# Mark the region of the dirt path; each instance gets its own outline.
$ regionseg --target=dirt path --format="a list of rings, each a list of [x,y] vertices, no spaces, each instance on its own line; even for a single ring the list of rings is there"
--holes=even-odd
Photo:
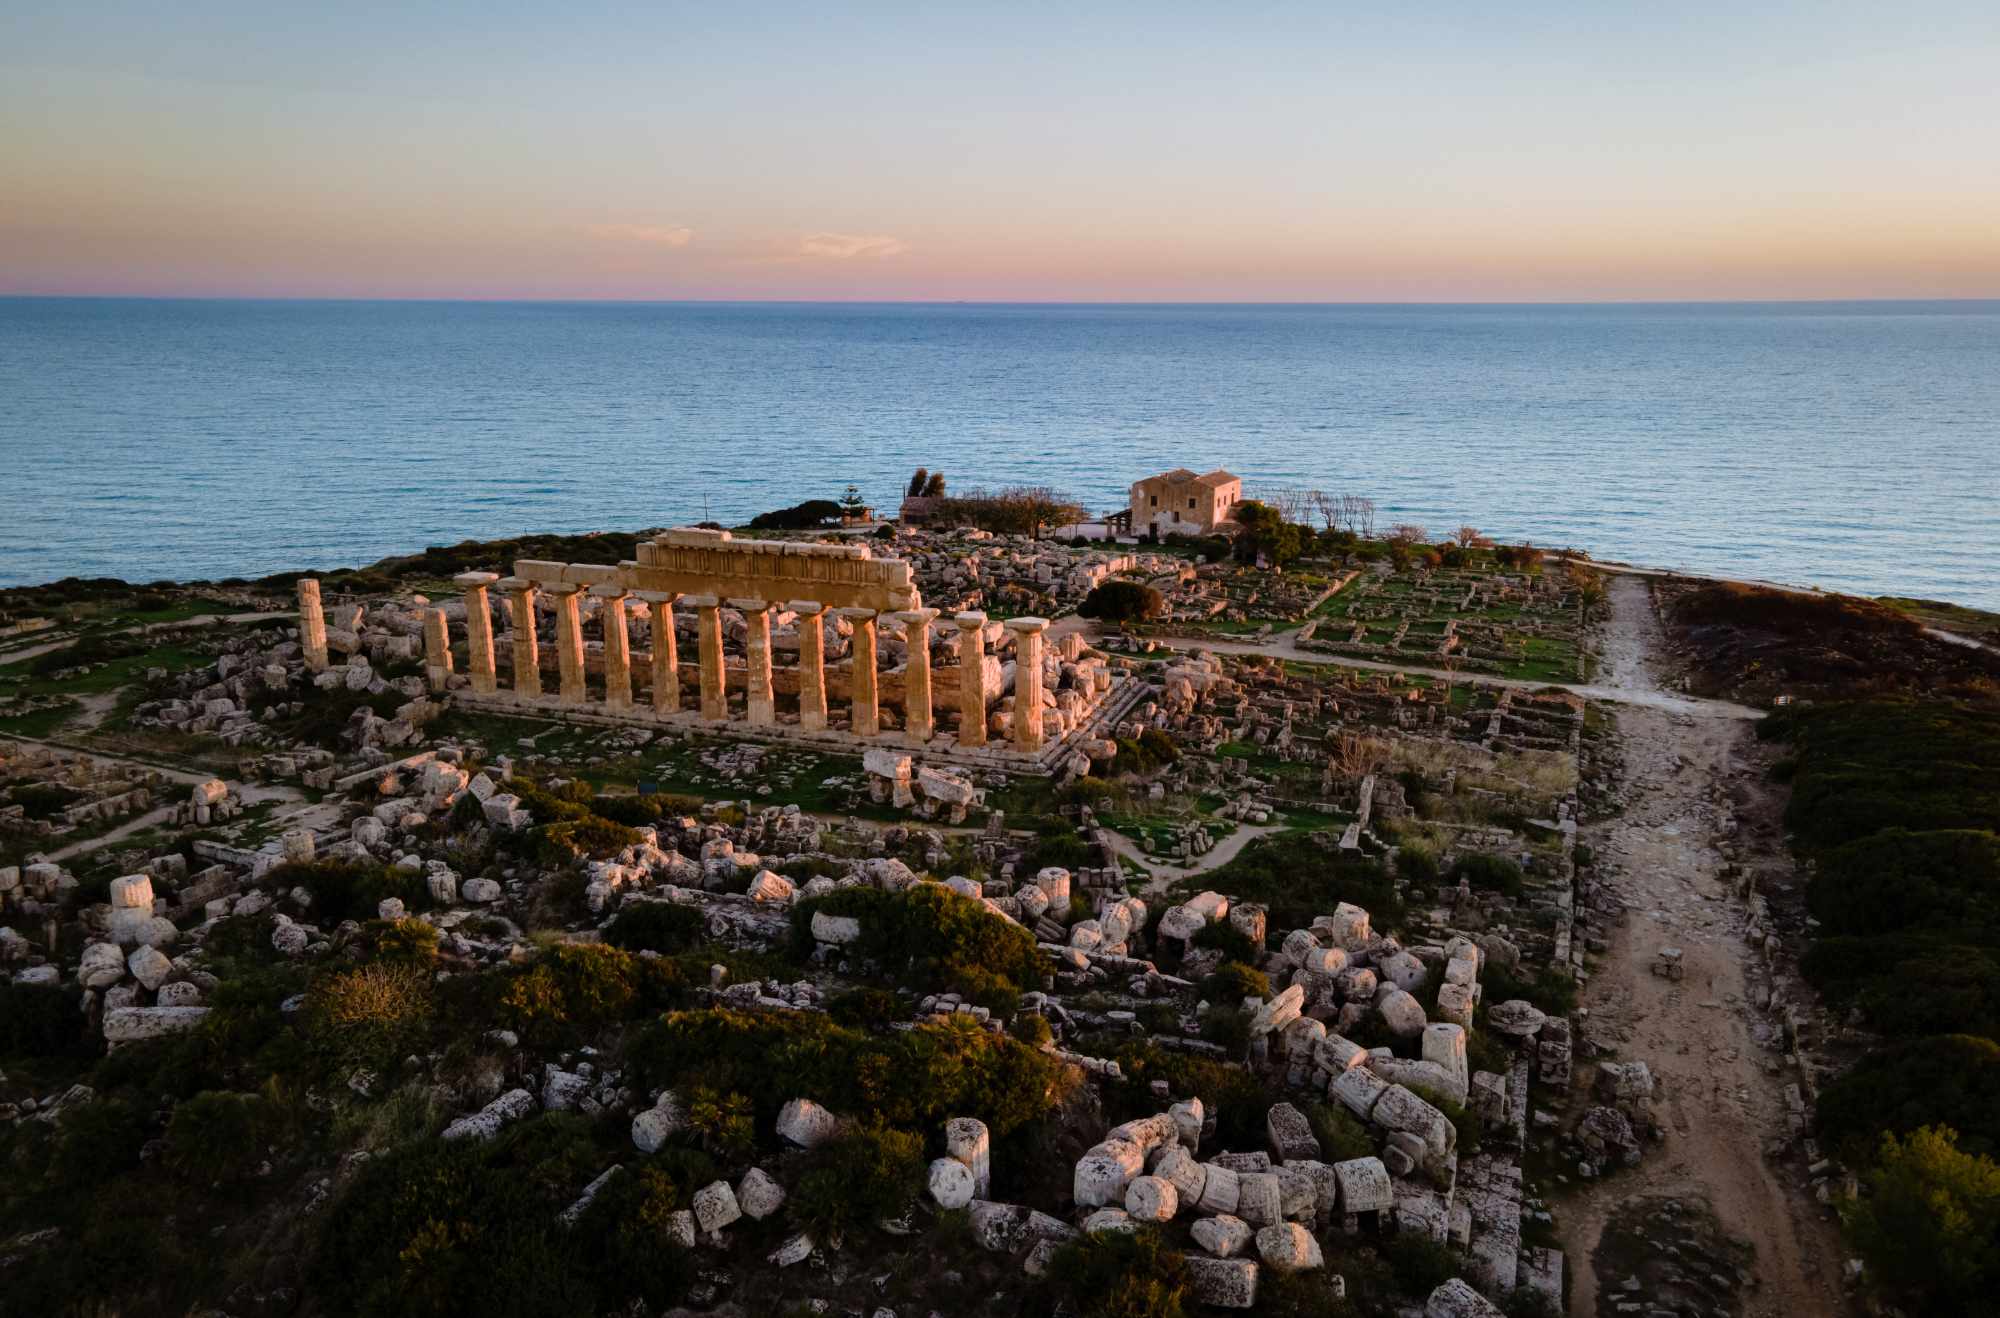
[[[1207,638],[1155,637],[1156,644],[1174,650],[1262,655],[1286,661],[1382,672],[1444,677],[1460,684],[1534,691],[1556,689],[1572,692],[1590,699],[1672,713],[1750,722],[1762,717],[1762,711],[1726,701],[1700,698],[1663,691],[1651,683],[1625,684],[1610,680],[1589,684],[1527,680],[1464,672],[1452,674],[1410,663],[1394,663],[1346,657],[1302,648],[1294,641],[1295,632],[1287,631],[1258,641],[1233,641]],[[1096,635],[1092,624],[1082,623],[1069,629]],[[1612,660],[1607,647],[1607,665]]]
[[[1133,840],[1114,830],[1104,829],[1114,851],[1122,857],[1146,868],[1152,877],[1141,895],[1146,897],[1162,891],[1175,880],[1210,871],[1226,864],[1257,838],[1284,831],[1284,825],[1242,825],[1207,852],[1196,858],[1187,866],[1177,866],[1148,859],[1143,851]]]
[[[1758,1287],[1744,1299],[1745,1316],[1831,1315],[1841,1310],[1838,1240],[1833,1228],[1786,1164],[1767,1162],[1763,1146],[1786,1133],[1785,1077],[1778,1065],[1774,1027],[1750,1007],[1743,913],[1722,877],[1722,821],[1733,778],[1746,772],[1758,749],[1749,725],[1733,718],[1696,717],[1629,702],[1618,711],[1618,734],[1625,763],[1625,812],[1585,828],[1581,839],[1595,850],[1611,896],[1625,910],[1582,995],[1593,1035],[1620,1040],[1619,1057],[1647,1061],[1663,1093],[1657,1101],[1668,1133],[1665,1145],[1650,1147],[1640,1167],[1591,1184],[1567,1199],[1558,1214],[1573,1279],[1570,1312],[1575,1318],[1597,1318],[1600,1289],[1622,1278],[1598,1278],[1592,1257],[1608,1220],[1620,1205],[1647,1194],[1699,1196],[1708,1200],[1724,1229],[1753,1246]],[[1610,686],[1643,692],[1650,684],[1646,658],[1662,644],[1644,581],[1620,577],[1611,586],[1612,614],[1605,645]],[[1682,948],[1687,977],[1675,983],[1649,971],[1660,947]],[[1734,841],[1739,854],[1778,842],[1758,843],[1746,829]]]

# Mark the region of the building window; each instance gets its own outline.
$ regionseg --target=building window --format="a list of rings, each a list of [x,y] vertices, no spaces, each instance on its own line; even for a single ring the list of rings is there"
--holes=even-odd
[[[1188,506],[1190,510],[1194,510],[1196,507],[1196,501],[1193,497],[1188,500]]]
[[[1158,495],[1154,495],[1149,497],[1149,506],[1154,507],[1158,506]]]

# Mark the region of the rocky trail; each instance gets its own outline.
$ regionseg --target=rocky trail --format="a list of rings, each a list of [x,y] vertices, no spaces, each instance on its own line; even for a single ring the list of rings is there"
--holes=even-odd
[[[1573,1275],[1572,1318],[1616,1313],[1660,1282],[1655,1271],[1634,1291],[1635,1257],[1659,1254],[1660,1243],[1626,1238],[1638,1201],[1682,1200],[1703,1206],[1726,1237],[1748,1246],[1750,1282],[1738,1311],[1754,1318],[1799,1318],[1841,1311],[1839,1241],[1827,1214],[1810,1198],[1795,1167],[1766,1159],[1765,1146],[1789,1132],[1777,1026],[1753,1008],[1758,976],[1743,936],[1744,911],[1725,875],[1725,846],[1740,864],[1784,864],[1781,832],[1758,812],[1775,811],[1780,799],[1768,790],[1752,726],[1725,713],[1676,712],[1627,698],[1616,710],[1626,806],[1621,814],[1585,826],[1580,840],[1595,851],[1604,881],[1595,902],[1614,911],[1608,949],[1596,959],[1582,1001],[1587,1036],[1614,1043],[1620,1058],[1646,1060],[1655,1075],[1666,1141],[1648,1149],[1641,1165],[1583,1185],[1562,1200],[1558,1215]],[[1649,661],[1664,645],[1644,581],[1626,576],[1613,581],[1605,650],[1610,688],[1638,695],[1653,688]],[[1672,980],[1651,973],[1658,952],[1667,946],[1682,949],[1685,978]]]

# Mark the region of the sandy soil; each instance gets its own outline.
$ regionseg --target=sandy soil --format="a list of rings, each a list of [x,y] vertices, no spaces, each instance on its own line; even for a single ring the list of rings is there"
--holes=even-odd
[[[1583,997],[1593,1037],[1620,1040],[1618,1056],[1648,1061],[1664,1093],[1659,1105],[1668,1134],[1664,1145],[1650,1147],[1641,1166],[1588,1185],[1564,1201],[1559,1218],[1574,1281],[1569,1312],[1577,1318],[1598,1314],[1600,1284],[1592,1260],[1606,1223],[1620,1206],[1645,1195],[1699,1194],[1712,1205],[1723,1228],[1754,1248],[1757,1287],[1743,1302],[1745,1315],[1799,1318],[1840,1312],[1838,1236],[1824,1211],[1810,1199],[1798,1167],[1765,1160],[1764,1145],[1786,1133],[1784,1083],[1773,1027],[1748,1005],[1751,977],[1742,911],[1720,874],[1723,804],[1754,811],[1776,809],[1778,796],[1759,789],[1758,749],[1749,724],[1723,713],[1675,712],[1627,699],[1616,709],[1628,807],[1620,816],[1584,828],[1582,840],[1595,850],[1613,902],[1622,905],[1608,953],[1597,959]],[[1607,686],[1636,694],[1651,688],[1647,659],[1662,643],[1644,582],[1627,576],[1611,584],[1612,616],[1606,633]],[[1734,841],[1742,862],[1783,864],[1779,831],[1744,827]],[[1678,983],[1653,975],[1650,968],[1660,947],[1683,948],[1686,978]]]

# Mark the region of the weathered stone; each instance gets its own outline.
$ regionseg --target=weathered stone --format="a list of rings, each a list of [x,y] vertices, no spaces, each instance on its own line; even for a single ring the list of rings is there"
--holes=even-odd
[[[938,1158],[930,1164],[928,1179],[929,1192],[939,1207],[948,1210],[964,1208],[975,1198],[972,1173],[963,1163],[951,1158]]]
[[[1339,1211],[1344,1214],[1387,1211],[1393,1207],[1394,1200],[1392,1184],[1387,1168],[1379,1158],[1367,1157],[1333,1163],[1334,1174],[1339,1186]]]
[[[162,1037],[195,1028],[204,1020],[210,1009],[206,1007],[148,1007],[126,1006],[106,1008],[103,1019],[103,1031],[106,1042],[112,1046]]]
[[[827,1109],[807,1099],[798,1098],[789,1101],[782,1107],[776,1122],[776,1132],[779,1137],[800,1148],[809,1149],[818,1147],[838,1135],[841,1129],[841,1119]]]
[[[786,1193],[779,1183],[760,1168],[752,1166],[735,1188],[736,1200],[743,1214],[753,1220],[762,1221],[778,1211],[785,1202]]]
[[[1178,1208],[1178,1193],[1174,1184],[1165,1178],[1151,1175],[1142,1175],[1134,1179],[1127,1188],[1124,1201],[1126,1211],[1136,1222],[1159,1223],[1171,1220]]]
[[[1200,1210],[1213,1214],[1236,1214],[1239,1204],[1241,1189],[1239,1176],[1234,1170],[1216,1163],[1204,1163],[1205,1179],[1199,1202]]]
[[[1454,1277],[1437,1287],[1427,1299],[1423,1318],[1504,1318],[1503,1311],[1480,1294],[1464,1279]]]
[[[1249,1309],[1255,1306],[1258,1287],[1258,1264],[1246,1258],[1209,1258],[1190,1254],[1185,1260],[1193,1295],[1201,1303],[1221,1308]]]
[[[697,1224],[704,1233],[716,1232],[740,1219],[743,1213],[733,1188],[726,1181],[718,1180],[695,1192],[690,1202]]]
[[[1414,1038],[1421,1034],[1428,1022],[1422,1005],[1410,994],[1400,989],[1390,989],[1378,1002],[1377,1009],[1391,1033],[1398,1038]]]
[[[1168,1181],[1174,1185],[1180,1206],[1184,1210],[1193,1207],[1200,1201],[1206,1181],[1207,1169],[1184,1147],[1177,1145],[1160,1155],[1153,1164],[1152,1174]]]
[[[1321,1268],[1324,1263],[1321,1248],[1312,1233],[1296,1222],[1285,1222],[1260,1229],[1255,1238],[1258,1253],[1264,1264],[1281,1273],[1290,1273]]]
[[[495,1098],[477,1113],[458,1119],[447,1126],[440,1138],[449,1141],[462,1139],[489,1140],[495,1137],[504,1126],[533,1112],[536,1106],[534,1095],[525,1088],[516,1088]]]
[[[1317,1159],[1320,1152],[1319,1144],[1305,1115],[1289,1103],[1282,1102],[1272,1106],[1267,1115],[1267,1139],[1273,1158],[1281,1162],[1303,1159]]]
[[[86,947],[78,966],[78,980],[85,989],[103,989],[119,982],[127,972],[127,958],[115,943],[93,943]]]
[[[1080,1207],[1100,1207],[1122,1202],[1125,1191],[1131,1180],[1144,1170],[1144,1154],[1137,1145],[1122,1140],[1102,1142],[1078,1160],[1073,1175],[1073,1200]]]
[[[674,1135],[686,1129],[688,1122],[686,1110],[678,1095],[672,1089],[662,1093],[654,1106],[636,1115],[631,1124],[631,1132],[634,1145],[643,1153],[655,1153]]]
[[[1266,1226],[1283,1220],[1282,1192],[1277,1178],[1269,1172],[1239,1175],[1239,1195],[1236,1214],[1254,1226]]]
[[[1239,1254],[1250,1245],[1254,1237],[1253,1229],[1239,1218],[1224,1213],[1196,1220],[1191,1227],[1191,1235],[1197,1245],[1216,1257],[1227,1258]]]

